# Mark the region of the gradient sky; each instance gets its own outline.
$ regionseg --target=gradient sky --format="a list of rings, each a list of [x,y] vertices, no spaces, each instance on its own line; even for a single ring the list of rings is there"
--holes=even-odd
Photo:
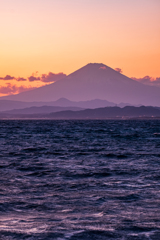
[[[63,0],[0,0],[0,28],[1,32],[0,43],[0,77],[4,77],[8,74],[17,77],[28,77],[37,71],[41,74],[51,72],[55,73],[62,72],[68,74],[85,65],[91,62],[103,63],[113,68],[118,67],[122,69],[124,74],[130,77],[143,77],[147,75],[154,77],[160,77],[160,0]],[[29,84],[28,81],[24,84]]]

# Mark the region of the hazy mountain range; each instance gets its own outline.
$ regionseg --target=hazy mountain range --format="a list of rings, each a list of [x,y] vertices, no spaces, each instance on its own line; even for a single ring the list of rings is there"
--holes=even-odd
[[[143,106],[139,107],[129,106],[127,106],[123,108],[117,107],[111,107],[92,109],[87,109],[79,111],[65,111],[48,114],[50,115],[48,116],[54,119],[96,119],[121,118],[142,118],[151,117],[149,118],[156,117],[160,117],[160,109],[152,107],[147,107]]]
[[[6,112],[0,112],[0,118],[3,119],[7,119],[5,118],[12,119],[34,119],[32,118],[41,119],[115,119],[136,118],[160,118],[160,108],[141,106],[142,107],[127,106],[123,108],[117,107],[109,107],[92,109],[78,110],[77,112],[75,108],[71,109],[73,110],[68,110],[68,108],[58,107],[46,107],[45,105],[44,109],[40,109],[44,107],[42,107],[38,108],[38,110],[42,110],[37,112],[37,108],[38,107],[33,107],[28,109],[28,113],[25,108],[25,111],[19,110],[14,110]],[[46,109],[49,109],[47,113]],[[41,112],[45,110],[46,112]],[[50,110],[52,110],[51,114]]]
[[[75,107],[67,107],[51,106],[44,106],[38,107],[34,106],[32,107],[21,109],[14,109],[9,111],[5,111],[1,113],[15,114],[13,115],[24,114],[46,114],[55,112],[64,111],[78,111],[83,110],[83,108]]]
[[[88,101],[81,101],[77,102],[68,100],[69,99],[61,98],[56,101],[48,102],[26,102],[7,100],[0,100],[0,112],[3,111],[12,111],[9,113],[16,113],[18,109],[18,113],[24,113],[33,112],[34,110],[42,113],[48,112],[55,112],[54,110],[59,108],[59,110],[63,110],[60,108],[67,108],[71,110],[73,110],[72,108],[74,107],[77,111],[79,107],[83,109],[88,108],[92,109],[97,108],[112,106],[117,106],[122,107],[130,105],[131,104],[126,103],[122,103],[118,104],[104,100],[97,99]],[[58,107],[56,108],[51,108],[53,107]]]
[[[56,99],[65,98],[69,99],[72,101],[88,101],[98,99],[106,100],[114,104],[124,103],[128,103],[132,105],[139,105],[160,106],[160,88],[145,85],[129,78],[107,66],[103,64],[93,63],[95,64],[89,64],[58,81],[49,85],[45,86],[29,91],[20,93],[16,95],[5,96],[0,98],[0,100],[7,100],[29,102],[52,102],[58,100]],[[75,106],[84,108],[84,106],[79,106]],[[89,107],[86,104],[85,108]],[[31,107],[31,105],[26,107]]]

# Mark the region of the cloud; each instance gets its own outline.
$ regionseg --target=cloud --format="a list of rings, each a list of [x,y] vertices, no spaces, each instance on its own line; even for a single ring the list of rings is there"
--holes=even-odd
[[[62,72],[57,74],[50,72],[47,74],[43,74],[39,77],[34,76],[34,74],[31,75],[33,76],[28,77],[28,79],[30,82],[37,81],[46,82],[46,83],[50,82],[54,82],[59,80],[67,76],[65,75],[67,74],[62,73]]]
[[[3,96],[7,95],[18,94],[18,93],[34,89],[38,87],[40,85],[45,85],[48,83],[54,82],[59,80],[67,76],[63,73],[62,72],[57,74],[50,72],[47,74],[43,74],[39,76],[37,76],[38,74],[38,72],[36,72],[34,73],[26,79],[27,78],[19,77],[17,78],[13,76],[7,75],[5,77],[1,77],[0,79],[2,80],[6,80],[11,81],[4,84],[6,85],[1,85],[0,88],[0,95]],[[14,80],[18,82],[23,82],[28,81],[30,82],[30,86],[26,86],[23,83],[21,86],[17,86],[14,81],[14,83],[10,80]],[[38,85],[36,87],[32,87],[33,84],[32,83],[36,81],[39,81]]]
[[[35,72],[37,73],[33,73],[30,77],[29,75],[28,80],[29,82],[40,81],[46,83],[51,82],[55,82],[67,76],[67,75],[61,72],[56,74],[56,73],[49,72],[48,74],[42,74],[41,76],[37,76],[38,72]],[[7,75],[4,77],[0,77],[1,80],[15,80],[19,82],[22,81],[27,81],[27,79],[22,77],[19,77],[17,78],[13,76]]]
[[[18,81],[26,81],[28,79],[26,79],[22,77],[23,78],[20,77],[15,79]]]
[[[132,79],[137,81],[140,82],[144,83],[145,84],[150,84],[153,80],[153,78],[149,76],[146,76],[142,78],[138,78],[132,77]]]
[[[114,70],[120,73],[122,73],[122,69],[118,68],[115,68]]]
[[[62,73],[62,72],[57,74],[50,72],[47,74],[42,74],[41,79],[42,82],[54,82],[59,80],[67,76],[65,75],[67,74]]]
[[[105,69],[107,68],[104,66],[99,68],[100,69],[106,70]]]
[[[15,85],[10,84],[12,83],[7,83],[6,86],[1,86],[0,89],[0,94],[14,94],[19,93],[25,91],[31,90],[35,88],[36,87],[30,87],[32,86],[27,87],[23,86],[19,86],[19,87]]]
[[[153,82],[157,82],[155,83],[160,84],[160,77],[159,78],[155,78],[157,79]]]
[[[159,77],[155,78],[148,76],[146,76],[142,78],[138,78],[132,77],[133,80],[140,82],[147,85],[154,86],[159,86],[160,88],[160,77],[158,78]]]
[[[11,80],[21,81],[25,81],[28,80],[22,77],[19,77],[17,78],[13,76],[8,75],[7,74],[4,78],[0,77],[1,80],[8,80],[6,81]]]
[[[28,80],[31,82],[36,81],[40,81],[40,77],[34,77],[33,75],[29,77],[28,76]]]
[[[16,78],[9,75],[6,75],[4,78],[0,77],[0,79],[5,80],[12,80]]]

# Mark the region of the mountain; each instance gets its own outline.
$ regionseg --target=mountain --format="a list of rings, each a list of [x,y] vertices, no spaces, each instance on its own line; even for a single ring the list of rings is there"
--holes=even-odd
[[[101,99],[116,103],[122,103],[120,102],[128,103],[132,105],[136,105],[140,104],[145,105],[160,106],[160,88],[145,85],[129,78],[107,66],[103,64],[92,63],[94,64],[89,64],[76,71],[62,79],[56,82],[49,85],[45,86],[29,91],[20,93],[20,94],[1,97],[1,99],[30,102],[33,101],[41,101],[45,102],[54,101],[60,98],[65,98],[70,99],[73,101],[87,101],[93,99]]]
[[[29,107],[30,105],[30,103],[26,102],[17,101],[9,100],[1,100],[1,97],[0,100],[0,112],[2,111],[6,111],[11,110],[17,108],[15,109]]]
[[[56,101],[52,102],[52,106],[54,103],[54,106],[68,107],[68,106],[84,108],[95,108],[111,106],[115,106],[118,104],[111,102],[110,102],[106,100],[97,99],[86,101],[71,101],[65,98],[61,98]]]
[[[81,101],[79,102],[71,101],[65,98],[61,98],[56,101],[48,102],[24,102],[20,101],[4,100],[0,100],[0,112],[3,111],[7,111],[21,109],[21,110],[25,108],[36,107],[49,106],[64,107],[91,108],[97,108],[111,106],[116,106],[117,104],[110,102],[106,100],[102,100],[98,99],[87,101]],[[117,106],[123,107],[130,104],[124,103],[122,103]]]
[[[66,107],[52,106],[48,106],[36,107],[35,106],[31,107],[22,109],[14,109],[9,111],[1,112],[4,114],[18,115],[21,114],[46,114],[55,112],[64,111],[68,111],[68,110],[72,111],[76,111],[83,110],[83,108],[75,107]]]
[[[58,111],[50,113],[46,111],[45,113],[42,113],[42,111],[31,111],[36,108],[35,107],[30,109],[28,109],[28,114],[26,110],[21,112],[20,110],[8,112],[0,112],[0,119],[66,119],[64,120],[71,119],[120,119],[141,118],[149,118],[153,119],[156,118],[160,118],[160,108],[152,107],[140,106],[142,107],[127,106],[123,108],[117,107],[109,107],[92,109],[88,109],[75,111],[77,109],[72,110],[68,110],[64,108],[60,108],[64,110],[63,111],[59,111],[60,109],[57,108]],[[56,111],[56,106],[54,110]]]
[[[148,107],[144,106],[138,107],[131,106],[127,106],[123,108],[117,107],[111,107],[92,109],[87,109],[79,111],[65,111],[48,114],[50,115],[48,117],[55,119],[103,119],[114,118],[112,119],[119,118],[156,118],[156,117],[160,118],[160,109],[152,107]]]

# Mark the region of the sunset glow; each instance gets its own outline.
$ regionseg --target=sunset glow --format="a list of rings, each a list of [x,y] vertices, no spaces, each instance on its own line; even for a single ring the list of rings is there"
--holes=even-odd
[[[103,63],[113,68],[118,68],[122,69],[123,73],[129,77],[141,78],[145,76],[150,76],[154,78],[160,77],[160,69],[159,65],[160,59],[160,0],[137,0],[133,1],[123,0],[82,0],[78,1],[72,0],[62,0],[54,1],[48,0],[44,1],[40,0],[7,0],[0,2],[0,26],[1,30],[0,47],[0,77],[4,78],[7,74],[16,78],[20,77],[27,78],[37,72],[39,77],[43,74],[64,72],[67,75],[88,63],[93,62]],[[27,81],[5,80],[1,79],[1,87],[6,85],[6,83],[18,86],[32,87],[36,87],[47,84],[41,81],[31,82]]]

